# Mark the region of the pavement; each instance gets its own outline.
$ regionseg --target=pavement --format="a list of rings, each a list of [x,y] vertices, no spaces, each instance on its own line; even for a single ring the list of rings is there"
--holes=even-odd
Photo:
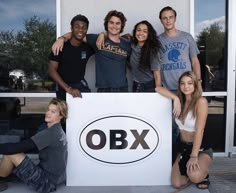
[[[174,189],[170,186],[121,186],[119,187],[115,186],[85,187],[70,187],[63,185],[59,186],[56,192],[59,193],[236,193],[236,157],[230,157],[232,158],[224,157],[215,157],[212,165],[209,172],[211,184],[207,190],[201,190],[197,189],[195,185],[193,184],[179,190]],[[36,193],[31,189],[29,189],[25,184],[15,181],[8,184],[9,188],[3,192],[6,193]]]
[[[211,184],[209,187],[209,192],[212,193],[236,193],[236,157],[230,157],[232,158],[224,157],[218,157],[214,158],[213,164],[210,169],[210,176]]]

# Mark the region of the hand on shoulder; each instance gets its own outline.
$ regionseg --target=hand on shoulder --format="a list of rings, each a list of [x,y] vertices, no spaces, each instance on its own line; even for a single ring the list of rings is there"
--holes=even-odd
[[[133,37],[129,34],[125,34],[120,37],[122,38],[130,42],[131,42],[132,38]]]

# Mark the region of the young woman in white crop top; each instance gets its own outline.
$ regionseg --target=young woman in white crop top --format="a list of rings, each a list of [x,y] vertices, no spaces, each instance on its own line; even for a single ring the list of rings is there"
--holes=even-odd
[[[182,74],[179,80],[179,84],[177,94],[180,100],[181,104],[181,111],[180,115],[176,120],[180,130],[180,141],[187,144],[192,143],[190,154],[187,161],[186,168],[186,175],[181,175],[179,162],[181,158],[181,152],[177,157],[172,169],[171,181],[174,187],[179,188],[188,183],[189,179],[192,183],[196,183],[198,188],[202,189],[207,188],[209,184],[208,173],[208,169],[212,162],[212,157],[204,151],[201,152],[201,148],[204,130],[208,114],[208,103],[205,97],[201,97],[201,92],[198,88],[199,81],[193,72],[188,71]]]
[[[207,147],[206,148],[202,147],[202,142],[205,125],[207,119],[208,113],[208,103],[206,99],[201,96],[201,92],[198,88],[199,81],[194,73],[190,71],[187,71],[180,76],[177,94],[181,104],[181,112],[179,116],[175,118],[175,120],[180,130],[180,137],[178,149],[178,154],[172,168],[171,179],[172,186],[176,188],[180,188],[185,185],[190,181],[196,184],[197,188],[202,189],[206,189],[210,183],[208,173],[208,169],[212,162],[212,149]],[[160,92],[160,94],[167,96],[162,90],[157,88],[156,90]]]

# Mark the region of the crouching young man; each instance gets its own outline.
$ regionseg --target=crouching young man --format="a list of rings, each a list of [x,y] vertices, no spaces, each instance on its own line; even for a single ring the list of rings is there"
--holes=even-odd
[[[29,139],[27,139],[18,143],[10,143],[0,144],[0,154],[3,154],[3,158],[0,162],[0,192],[8,188],[6,180],[8,176],[12,173],[16,175],[19,179],[38,192],[45,193],[51,192],[56,190],[56,186],[64,182],[65,182],[65,178],[67,158],[67,143],[65,134],[61,126],[60,122],[65,120],[67,117],[67,112],[68,110],[65,101],[58,99],[52,99],[49,103],[47,111],[45,115],[45,120],[47,124],[47,128],[37,133]],[[39,159],[39,164],[35,164],[29,159],[25,153],[34,149],[38,149]]]

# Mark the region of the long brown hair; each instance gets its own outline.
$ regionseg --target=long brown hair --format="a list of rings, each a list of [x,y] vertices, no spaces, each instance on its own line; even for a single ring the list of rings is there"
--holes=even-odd
[[[186,101],[186,99],[185,95],[181,92],[180,87],[180,83],[183,77],[188,77],[192,79],[194,87],[194,90],[191,96],[192,96],[192,100],[187,109],[187,112],[192,111],[193,111],[193,117],[197,116],[196,115],[196,104],[198,100],[202,95],[202,92],[199,90],[198,85],[198,80],[196,75],[191,71],[186,71],[181,75],[179,79],[178,84],[177,96],[179,97],[181,104],[181,112],[180,117],[183,116],[184,105]]]
[[[156,57],[160,49],[161,45],[161,44],[158,38],[157,33],[153,27],[148,21],[144,20],[136,24],[133,30],[133,41],[136,46],[137,46],[138,42],[138,40],[136,37],[136,32],[139,25],[142,24],[146,25],[148,29],[148,34],[147,39],[141,49],[141,56],[139,62],[139,67],[146,70],[147,69],[151,69],[151,61],[153,57]]]

